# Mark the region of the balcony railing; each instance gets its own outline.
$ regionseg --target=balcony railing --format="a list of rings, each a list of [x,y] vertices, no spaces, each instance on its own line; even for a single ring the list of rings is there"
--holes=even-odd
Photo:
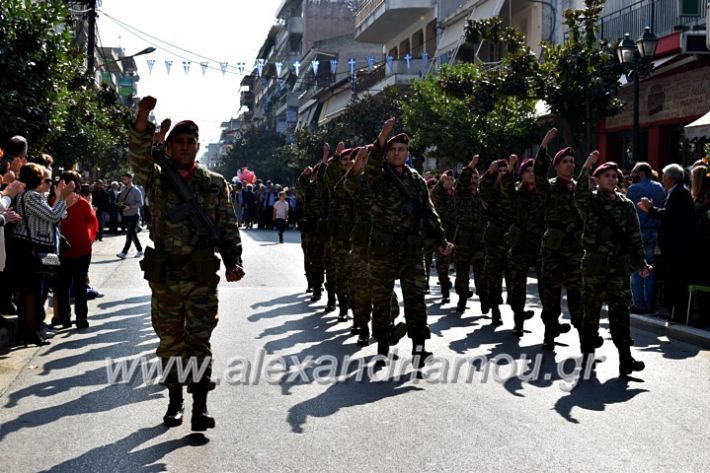
[[[384,0],[366,0],[359,8],[356,14],[355,23],[356,27],[362,23],[367,17],[383,3],[386,1]]]
[[[642,0],[601,17],[600,22],[600,38],[612,42],[623,38],[625,33],[629,33],[632,39],[638,38],[642,35],[645,26],[650,26],[653,32],[659,37],[665,36],[679,30],[686,29],[704,29],[706,22],[706,11],[703,0],[699,0],[699,16],[685,16],[681,15],[679,0]]]

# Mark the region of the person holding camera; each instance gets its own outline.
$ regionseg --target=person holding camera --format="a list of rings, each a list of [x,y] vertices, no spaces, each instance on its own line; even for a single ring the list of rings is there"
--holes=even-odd
[[[143,251],[142,246],[137,236],[137,228],[140,216],[139,214],[140,210],[143,205],[143,196],[140,190],[133,185],[133,174],[126,173],[122,177],[122,181],[124,186],[118,197],[117,205],[123,219],[123,223],[126,229],[126,240],[122,251],[116,255],[118,258],[125,259],[132,243],[134,243],[137,250],[135,257],[139,258],[143,256]]]

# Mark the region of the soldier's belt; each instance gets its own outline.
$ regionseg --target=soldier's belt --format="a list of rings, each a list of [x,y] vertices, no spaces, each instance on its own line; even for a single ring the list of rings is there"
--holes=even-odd
[[[213,277],[220,268],[220,260],[215,256],[213,248],[202,248],[194,249],[190,254],[178,255],[148,247],[147,246],[143,260],[141,260],[140,265],[144,272],[144,278],[150,282],[161,283],[168,281],[194,281],[199,282],[206,281]]]

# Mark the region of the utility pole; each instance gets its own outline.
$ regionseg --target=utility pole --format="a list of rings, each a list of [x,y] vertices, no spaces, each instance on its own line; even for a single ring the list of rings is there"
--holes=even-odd
[[[95,44],[96,16],[97,0],[89,0],[88,25],[87,48],[87,74],[93,79],[95,64]]]

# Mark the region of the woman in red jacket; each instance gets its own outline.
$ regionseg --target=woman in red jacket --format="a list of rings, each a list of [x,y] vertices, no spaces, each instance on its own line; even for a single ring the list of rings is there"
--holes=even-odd
[[[92,253],[92,244],[95,239],[98,228],[98,222],[94,209],[86,198],[77,196],[76,202],[67,208],[67,217],[60,222],[60,232],[68,241],[71,248],[62,250],[60,254],[61,268],[55,279],[55,292],[57,313],[52,323],[58,322],[64,328],[71,327],[70,291],[73,283],[74,289],[76,324],[77,328],[81,329],[89,327],[88,319],[87,296],[86,284]],[[62,174],[61,179],[68,183],[74,182],[77,193],[81,187],[81,177],[76,171],[67,171]]]

